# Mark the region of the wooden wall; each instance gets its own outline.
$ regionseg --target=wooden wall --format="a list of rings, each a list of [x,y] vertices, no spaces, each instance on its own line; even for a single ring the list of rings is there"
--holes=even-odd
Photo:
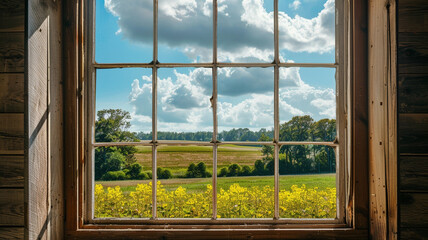
[[[400,233],[401,239],[426,239],[428,235],[428,2],[424,0],[398,0],[398,7],[398,75],[398,104],[399,120],[398,124],[399,140],[399,171]]]
[[[0,239],[24,239],[24,233],[24,152],[24,114],[25,110],[24,95],[24,54],[25,30],[24,26],[25,16],[25,0],[8,0],[4,1],[0,1]]]
[[[62,12],[61,2],[56,0],[1,0],[0,5],[0,239],[62,239],[64,218],[63,209],[63,195],[62,108]]]

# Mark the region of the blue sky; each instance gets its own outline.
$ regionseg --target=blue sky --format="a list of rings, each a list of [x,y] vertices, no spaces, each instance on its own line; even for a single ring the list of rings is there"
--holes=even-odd
[[[149,63],[152,59],[153,29],[152,0],[96,0],[96,61],[100,63]],[[218,53],[219,61],[228,62],[273,62],[273,0],[218,0]],[[334,0],[279,0],[280,61],[297,62],[334,63]],[[211,69],[195,68],[158,69],[158,131],[185,131],[212,130],[212,112],[209,99],[212,93],[212,82]],[[244,127],[256,130],[263,128],[271,129],[273,125],[273,68],[223,68],[218,70],[218,116],[219,130]],[[170,62],[188,63],[212,61],[212,0],[159,0],[159,61],[163,63]],[[281,68],[280,73],[280,122],[289,120],[292,116],[309,114],[316,120],[324,118],[335,118],[335,70],[322,68]],[[132,131],[151,132],[151,69],[120,69],[97,70],[96,109],[120,108],[129,111],[132,116]]]

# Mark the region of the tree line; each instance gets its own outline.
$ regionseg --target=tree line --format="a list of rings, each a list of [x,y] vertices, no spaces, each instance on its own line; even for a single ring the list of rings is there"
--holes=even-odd
[[[99,147],[95,149],[95,180],[152,179],[151,171],[144,171],[143,167],[138,163],[135,154],[137,150],[135,146],[116,146],[112,147]],[[332,147],[312,145],[285,145],[280,148],[279,167],[280,174],[328,173],[335,172],[335,153]],[[132,142],[151,139],[151,133],[133,133],[129,131],[131,118],[129,112],[119,109],[98,110],[95,126],[95,142]],[[322,119],[315,122],[309,115],[296,116],[280,125],[280,141],[334,141],[336,134],[336,121],[332,119]],[[238,176],[269,175],[273,174],[274,168],[273,156],[274,152],[273,146],[261,146],[262,159],[255,161],[254,166],[240,166],[236,164],[220,169],[219,176]],[[252,131],[247,128],[239,128],[219,133],[219,139],[223,141],[272,141],[273,132],[265,129],[257,131]],[[159,139],[169,140],[210,141],[213,133],[207,132],[183,133],[170,132],[158,132]],[[207,177],[212,176],[206,170],[206,165],[197,164],[191,164],[183,177]],[[169,169],[157,168],[158,179],[167,179],[173,177]]]

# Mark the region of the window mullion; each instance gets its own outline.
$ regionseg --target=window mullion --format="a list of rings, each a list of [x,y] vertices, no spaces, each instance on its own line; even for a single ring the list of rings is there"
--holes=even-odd
[[[275,145],[274,166],[274,219],[279,219],[279,144],[278,146],[279,138],[279,64],[279,43],[278,20],[278,0],[274,0],[274,47],[275,52],[274,83],[274,141]]]
[[[217,0],[213,0],[213,66],[212,70],[213,90],[211,102],[212,106],[213,116],[213,133],[212,140],[214,144],[213,149],[213,175],[212,173],[213,179],[213,195],[212,204],[213,206],[212,219],[217,219],[217,147],[218,149],[217,140],[218,125],[217,118],[217,16],[218,18]]]
[[[152,188],[152,218],[155,219],[157,218],[157,144],[156,146],[157,138],[157,69],[156,62],[157,64],[158,46],[158,41],[157,43],[158,38],[157,33],[158,35],[157,27],[158,29],[158,0],[153,0],[153,57],[152,80],[152,142]]]

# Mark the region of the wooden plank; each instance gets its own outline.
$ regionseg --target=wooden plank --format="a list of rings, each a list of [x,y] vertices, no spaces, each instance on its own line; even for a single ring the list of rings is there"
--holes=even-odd
[[[0,112],[19,113],[24,113],[24,76],[23,72],[18,74],[0,74]]]
[[[399,151],[401,155],[427,154],[428,154],[428,114],[403,114],[399,114],[399,120],[400,124],[399,131]]]
[[[48,194],[49,190],[49,171],[48,160],[49,162],[48,129],[49,110],[48,108],[49,76],[48,72],[49,64],[49,19],[46,12],[46,6],[42,7],[38,1],[33,0],[28,2],[30,8],[28,17],[31,24],[27,27],[29,28],[28,51],[28,114],[28,159],[27,174],[28,178],[27,193],[26,199],[28,219],[32,220],[27,222],[28,236],[29,239],[49,239],[49,231],[50,225],[46,224],[48,220],[49,202]]]
[[[400,205],[401,227],[418,228],[428,228],[428,193],[400,193]]]
[[[398,79],[399,89],[398,87],[399,95],[399,113],[428,113],[428,74],[400,74]]]
[[[4,0],[0,2],[0,32],[14,32],[19,31],[24,32],[25,8],[25,1],[21,0]]]
[[[24,226],[24,189],[0,189],[0,226]]]
[[[428,5],[426,0],[398,0],[399,5],[398,10],[398,20],[399,32],[428,32]]]
[[[0,154],[24,154],[24,114],[6,113],[0,113]]]
[[[78,153],[79,146],[78,125],[78,100],[77,95],[79,76],[79,65],[77,64],[79,57],[78,50],[78,35],[79,31],[77,27],[79,7],[82,1],[78,0],[77,3],[69,1],[64,2],[64,22],[69,25],[64,30],[63,58],[68,60],[64,65],[63,69],[65,78],[64,81],[64,88],[68,90],[64,92],[64,126],[66,126],[64,133],[64,146],[68,146],[64,148],[65,164],[64,163],[65,170],[65,199],[68,199],[65,203],[65,213],[66,217],[65,228],[65,232],[76,232],[79,226],[78,207],[79,196],[78,179],[79,164]]]
[[[18,239],[20,240],[24,239],[24,227],[0,227],[0,239],[8,239],[10,240],[14,239]]]
[[[398,36],[398,53],[399,73],[428,73],[428,44],[426,44],[428,41],[428,33],[399,33]]]
[[[0,156],[0,187],[24,187],[24,156]]]
[[[428,235],[428,228],[401,228],[400,231],[400,239],[405,240],[426,240],[426,239]]]
[[[395,29],[395,1],[391,0],[371,0],[369,3],[369,53],[368,57],[369,67],[368,75],[369,83],[369,183],[370,209],[370,233],[372,239],[397,239],[398,225],[397,180],[397,122],[396,115],[397,111],[396,98],[396,54],[395,49],[396,45],[395,40],[396,33]]]
[[[339,239],[354,240],[368,239],[367,230],[343,229],[333,229],[329,228],[325,229],[313,229],[309,228],[301,229],[258,229],[256,230],[245,228],[244,229],[234,230],[230,229],[222,230],[207,229],[199,231],[189,230],[174,230],[168,229],[156,231],[157,230],[148,230],[123,229],[124,231],[111,230],[89,229],[74,232],[66,233],[65,239],[74,239],[79,240],[86,239],[90,240],[101,239],[181,239],[185,240],[198,239],[226,239],[230,240],[235,239],[315,239]]]
[[[428,191],[428,156],[400,156],[400,190],[413,191]]]
[[[10,72],[8,73],[17,72],[24,72],[24,33],[0,33],[0,72]]]
[[[367,58],[368,51],[367,30],[368,26],[367,9],[367,0],[362,1],[353,1],[354,20],[353,23],[353,43],[354,43],[352,51],[355,58],[353,65],[353,87],[354,92],[353,97],[352,120],[353,124],[352,141],[353,145],[352,152],[353,175],[354,179],[353,186],[353,194],[354,202],[348,207],[352,209],[353,215],[353,220],[357,229],[368,229],[369,202],[368,189],[368,100],[368,86],[367,73],[368,69]]]

